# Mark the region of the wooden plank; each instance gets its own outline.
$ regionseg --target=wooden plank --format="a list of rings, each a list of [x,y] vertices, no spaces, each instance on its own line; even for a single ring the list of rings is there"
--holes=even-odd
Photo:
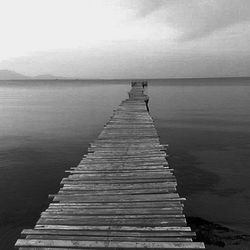
[[[183,210],[184,209],[180,206],[181,207],[174,207],[158,209],[153,208],[151,209],[140,209],[142,208],[136,209],[129,209],[123,208],[124,209],[115,208],[111,209],[113,208],[104,209],[106,208],[96,209],[80,209],[80,207],[71,207],[65,208],[67,207],[61,207],[57,208],[53,207],[49,207],[44,213],[54,213],[69,214],[73,214],[82,215],[80,214],[86,215],[90,214],[99,215],[104,215],[111,214],[115,215],[119,214],[130,215],[134,215],[155,214],[159,214],[157,215],[164,214],[181,214]]]
[[[103,171],[110,170],[125,170],[123,171],[132,170],[153,170],[155,169],[163,171],[169,169],[168,164],[164,163],[154,163],[156,162],[150,163],[127,163],[129,162],[121,163],[103,163],[103,165],[100,163],[95,163],[85,162],[87,163],[82,163],[77,166],[77,167],[71,169],[80,170],[92,170],[94,171],[99,170],[97,171],[105,170]]]
[[[156,226],[152,227],[136,226],[123,226],[111,225],[97,226],[77,225],[56,225],[48,224],[44,225],[36,224],[35,229],[45,230],[43,229],[52,230],[72,230],[70,231],[79,230],[89,230],[87,231],[93,230],[97,231],[96,230],[100,231],[100,230],[121,232],[125,231],[148,232],[191,232],[191,228],[186,226],[182,227],[176,226],[161,226],[161,225],[157,227]]]
[[[129,174],[131,173],[117,174],[75,174],[71,175],[66,179],[69,180],[89,180],[87,181],[96,180],[108,180],[106,181],[113,180],[138,180],[156,179],[171,180],[176,180],[172,173],[167,173],[167,172],[160,174],[155,174],[145,172],[143,173],[135,173]]]
[[[185,249],[192,248],[190,249],[195,248],[201,249],[205,248],[203,243],[195,242],[184,242],[186,243],[180,242],[139,242],[141,241],[135,242],[120,242],[94,241],[90,241],[62,240],[47,240],[25,239],[19,239],[16,244],[16,246],[24,246],[22,247],[29,246],[50,247],[54,247],[81,248],[79,247],[88,248],[122,248],[126,249],[141,248],[166,249],[187,248]]]
[[[94,184],[92,183],[99,184],[121,184],[145,183],[167,183],[172,182],[176,184],[176,183],[175,179],[158,178],[154,179],[149,179],[151,178],[145,179],[135,179],[115,180],[109,179],[111,180],[74,180],[66,178],[64,178],[61,182],[61,184],[73,184],[71,183],[80,184]]]
[[[142,213],[134,214],[118,214],[120,213],[114,214],[116,213],[98,214],[100,215],[89,213],[91,214],[82,213],[78,213],[59,211],[46,211],[41,213],[41,218],[46,219],[54,218],[57,219],[57,218],[62,219],[77,219],[81,220],[90,219],[112,219],[112,221],[115,219],[119,220],[122,219],[151,219],[155,219],[162,218],[167,219],[165,218],[175,219],[184,218],[185,216],[181,213],[177,213],[177,212],[173,214],[169,213],[160,214],[156,213],[140,214]]]
[[[79,220],[58,218],[58,219],[51,218],[46,219],[42,218],[38,220],[37,224],[41,225],[45,225],[49,224],[54,225],[81,225],[88,226],[86,225],[93,226],[103,226],[113,224],[111,225],[118,226],[140,226],[149,227],[170,226],[178,226],[182,227],[186,226],[186,221],[183,219],[178,219],[172,220],[174,219],[164,219],[166,220],[158,219],[142,219],[138,220],[130,219],[121,219],[119,220],[115,219],[111,221],[107,219],[100,219],[91,221],[88,219],[83,220],[82,218],[79,222]]]
[[[149,177],[156,178],[160,177],[164,177],[169,178],[167,177],[172,177],[173,175],[172,171],[170,171],[162,169],[162,171],[153,172],[153,171],[148,172],[146,171],[136,172],[130,171],[132,172],[123,173],[116,171],[118,172],[112,173],[107,173],[107,172],[103,174],[99,172],[95,173],[89,173],[91,174],[85,173],[84,174],[75,172],[67,178],[75,177],[79,178],[92,177],[101,177],[105,178],[110,177],[114,177],[118,178],[118,177],[122,178],[125,177],[125,178],[129,177],[134,177],[139,178],[143,177],[144,178]]]
[[[166,238],[159,237],[155,236],[151,237],[146,237],[140,236],[142,237],[134,236],[109,236],[111,235],[103,236],[98,236],[86,235],[88,236],[82,235],[69,235],[71,236],[65,235],[46,235],[42,234],[44,235],[29,235],[25,238],[27,239],[31,239],[52,240],[75,240],[80,241],[78,240],[85,241],[94,241],[123,242],[125,241],[136,242],[139,240],[145,242],[165,242]],[[167,240],[169,241],[190,242],[193,240],[191,238],[183,237],[168,237]]]
[[[113,184],[111,185],[106,183],[102,184],[94,184],[92,183],[84,185],[75,183],[65,184],[63,187],[63,189],[68,189],[68,190],[72,189],[87,190],[104,190],[102,191],[109,190],[129,190],[146,189],[144,188],[151,189],[159,188],[166,189],[176,187],[177,184],[174,182],[157,182],[153,183],[140,183],[118,184]]]
[[[167,193],[173,193],[177,190],[175,188],[169,189],[161,189],[163,190],[157,189],[142,189],[132,190],[134,189],[126,190],[111,190],[107,191],[99,190],[89,190],[84,192],[83,190],[75,189],[66,189],[62,188],[58,193],[59,194],[74,194],[79,193],[77,194],[92,195],[127,195],[146,194],[155,194],[160,193],[158,194]]]
[[[50,206],[63,207],[71,207],[75,206],[81,208],[86,208],[90,209],[99,208],[117,208],[115,209],[124,208],[128,209],[135,208],[155,208],[162,207],[160,208],[167,207],[177,207],[182,206],[181,201],[171,200],[167,200],[169,201],[163,200],[165,201],[159,201],[149,202],[145,201],[137,202],[112,202],[114,203],[108,202],[94,202],[90,203],[86,202],[66,202],[60,201],[60,203],[51,203]]]
[[[94,195],[90,196],[82,194],[68,194],[70,195],[64,194],[56,194],[54,200],[84,200],[84,202],[93,202],[97,201],[102,202],[116,202],[137,201],[151,201],[151,202],[159,200],[167,200],[178,199],[180,198],[178,194],[179,193],[166,193],[162,194],[140,194],[130,195],[124,194],[126,195],[112,195],[114,194],[108,195],[104,195],[98,196],[100,195]]]
[[[92,170],[81,168],[76,168],[71,170],[67,170],[65,171],[66,173],[77,174],[97,174],[101,175],[106,174],[112,174],[116,173],[120,174],[133,173],[137,174],[142,173],[154,174],[157,173],[172,173],[173,171],[173,169],[169,169],[169,168],[164,169],[163,167],[159,168],[147,168],[137,169],[139,168],[133,169],[135,168],[129,169],[125,169],[121,167],[120,168],[110,169],[98,169],[100,170],[90,169]]]
[[[155,237],[153,236],[160,237],[194,237],[196,233],[189,231],[157,231],[146,231],[148,230],[141,231],[143,230],[128,231],[122,230],[124,231],[112,230],[83,230],[79,231],[75,230],[51,229],[26,229],[21,232],[21,233],[25,235],[45,235],[43,234],[50,235],[71,235],[98,236],[111,236],[115,237],[115,236],[119,237],[126,236],[149,237]]]

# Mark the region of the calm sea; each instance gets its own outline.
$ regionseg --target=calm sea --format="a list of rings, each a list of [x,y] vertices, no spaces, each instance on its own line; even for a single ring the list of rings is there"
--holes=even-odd
[[[20,230],[34,225],[41,211],[45,209],[48,203],[48,195],[57,192],[65,170],[78,164],[82,156],[87,150],[88,144],[96,138],[111,115],[114,108],[127,96],[127,92],[130,88],[128,81],[0,81],[0,205],[0,249],[12,249]],[[233,79],[149,80],[150,109],[163,144],[169,144],[168,160],[174,169],[178,182],[178,189],[180,194],[188,199],[185,203],[186,214],[190,216],[196,216],[240,230],[244,232],[250,233],[250,79]]]

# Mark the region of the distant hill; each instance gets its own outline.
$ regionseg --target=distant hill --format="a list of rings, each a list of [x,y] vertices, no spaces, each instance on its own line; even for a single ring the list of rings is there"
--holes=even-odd
[[[40,75],[33,77],[33,79],[40,80],[52,80],[61,79],[65,79],[67,78],[52,75],[48,74],[42,74],[44,75]]]
[[[39,75],[34,77],[30,77],[16,72],[15,71],[7,70],[0,70],[0,80],[33,80],[31,79],[40,80],[50,80],[63,79],[67,79],[67,78],[56,76],[55,76],[48,74]]]
[[[31,78],[22,74],[20,74],[14,71],[6,70],[0,70],[0,80],[24,80],[29,79]]]

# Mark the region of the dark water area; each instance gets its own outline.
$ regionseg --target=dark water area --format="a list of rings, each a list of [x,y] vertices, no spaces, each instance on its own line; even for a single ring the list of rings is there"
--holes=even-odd
[[[18,235],[22,228],[31,227],[48,204],[48,195],[57,192],[60,187],[59,183],[65,175],[64,170],[77,165],[86,151],[89,143],[95,139],[119,103],[127,97],[127,92],[130,88],[130,81],[0,81],[0,115],[1,119],[0,128],[0,234],[0,249],[12,249]],[[181,195],[187,198],[185,205],[185,211],[188,216],[200,217],[250,234],[250,89],[250,79],[244,78],[223,79],[153,80],[149,81],[150,112],[154,119],[162,144],[169,144],[168,160],[175,171],[178,183],[178,190]]]
[[[174,167],[179,185],[179,192],[187,197],[186,208],[187,215],[200,217],[240,230],[250,232],[250,142],[250,88],[249,79],[232,79],[227,86],[224,81],[215,85],[216,79],[203,79],[201,84],[173,85],[155,85],[150,89],[151,103],[151,112],[155,120],[162,142],[169,144],[169,162]]]

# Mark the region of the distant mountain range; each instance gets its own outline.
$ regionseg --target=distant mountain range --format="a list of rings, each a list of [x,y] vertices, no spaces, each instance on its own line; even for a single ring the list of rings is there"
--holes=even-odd
[[[54,76],[49,74],[39,75],[34,77],[30,77],[16,72],[15,71],[7,70],[0,70],[0,80],[30,80],[34,79],[39,80],[39,79],[44,80],[49,80],[62,79],[66,79],[66,78]]]
[[[40,80],[38,79],[44,80],[48,80],[63,79],[67,79],[67,78],[56,76],[48,74],[44,74],[42,75],[38,75],[32,78],[33,79],[35,79]]]
[[[83,78],[79,78],[56,76],[48,74],[44,74],[35,76],[28,76],[18,73],[14,71],[8,70],[0,70],[0,80],[78,80],[82,79],[87,80],[122,80],[120,79],[104,79],[106,78],[100,79],[101,78],[96,79],[88,78],[90,79]],[[216,77],[192,78],[164,78],[166,79],[157,78],[147,79],[150,80],[164,80],[169,79],[178,81],[181,80],[187,80],[202,79],[231,79],[238,78],[246,79],[248,82],[250,77],[248,76],[244,76],[240,77]],[[125,80],[130,80],[128,79],[122,79]]]

